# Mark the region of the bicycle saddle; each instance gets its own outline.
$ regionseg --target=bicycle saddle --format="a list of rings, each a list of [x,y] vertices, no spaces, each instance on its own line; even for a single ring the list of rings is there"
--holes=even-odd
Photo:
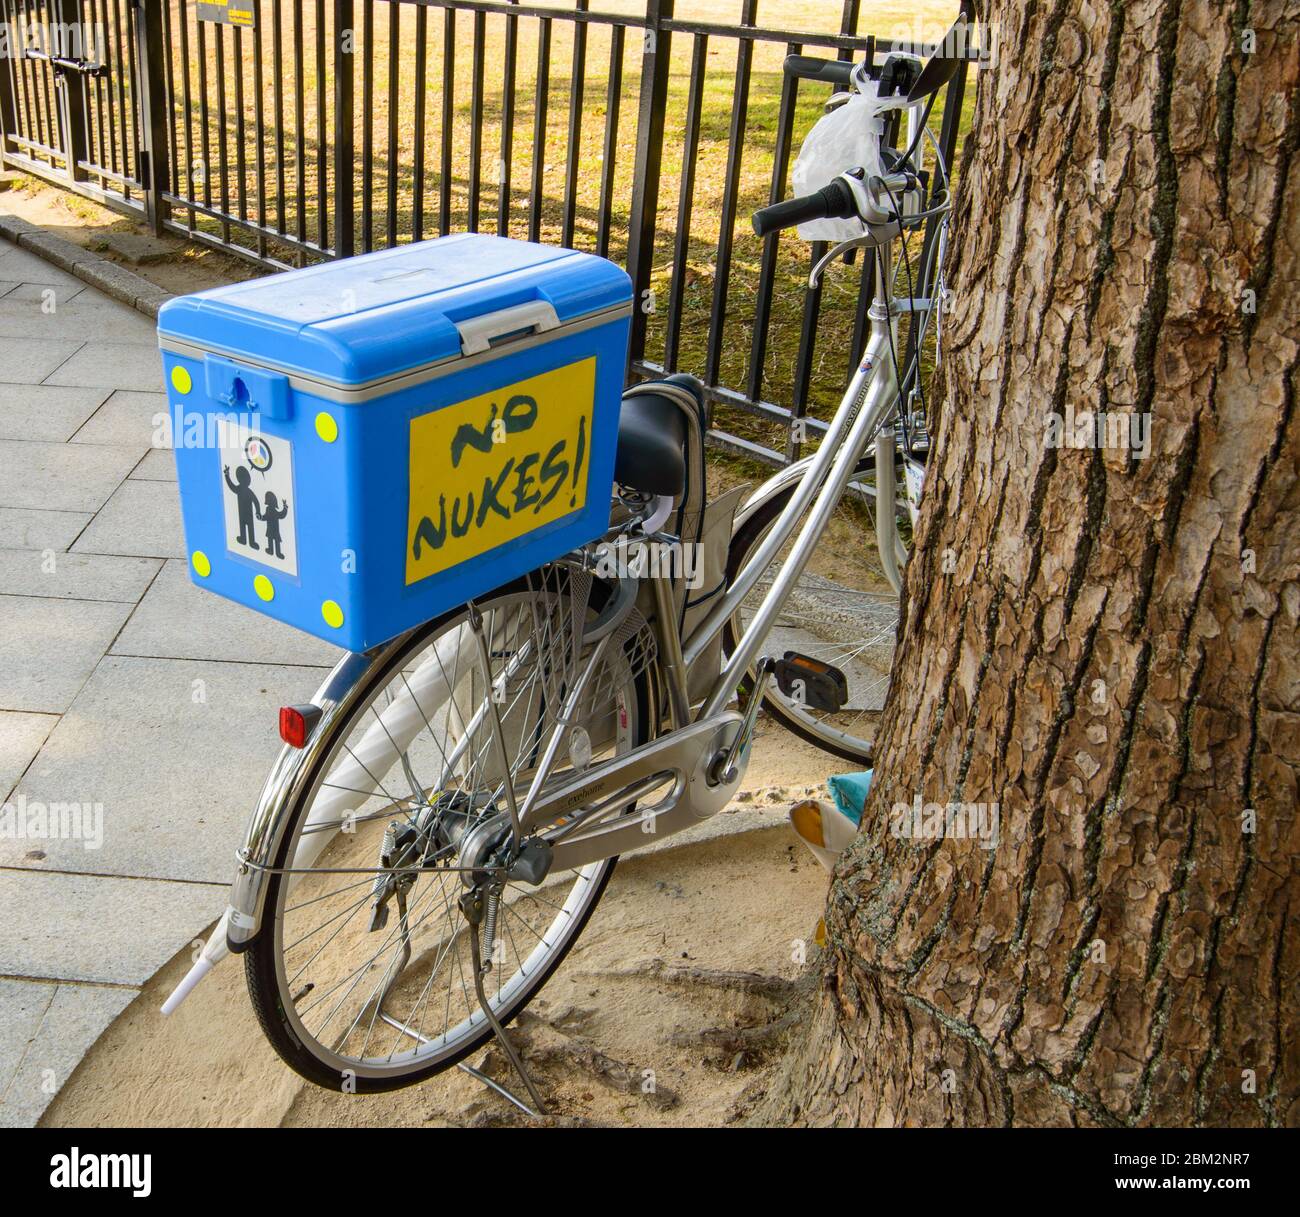
[[[702,387],[694,377],[679,373],[658,381],[635,386],[624,394],[621,406],[614,479],[620,484],[643,493],[676,497],[682,493],[686,479],[687,422],[679,396],[680,390],[686,390],[702,413],[704,406]],[[655,391],[658,386],[672,386],[679,393]]]

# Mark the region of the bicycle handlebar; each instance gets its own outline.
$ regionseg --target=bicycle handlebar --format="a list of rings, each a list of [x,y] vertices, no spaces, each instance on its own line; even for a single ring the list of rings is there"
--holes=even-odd
[[[754,231],[761,238],[781,229],[824,218],[846,218],[858,215],[857,202],[852,189],[839,177],[823,188],[810,195],[781,202],[756,211],[752,218]]]
[[[856,66],[854,62],[845,60],[828,60],[802,55],[789,55],[784,62],[784,71],[789,76],[847,86],[851,83],[852,76]]]

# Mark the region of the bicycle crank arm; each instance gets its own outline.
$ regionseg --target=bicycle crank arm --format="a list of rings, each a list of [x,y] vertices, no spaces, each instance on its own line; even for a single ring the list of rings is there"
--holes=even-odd
[[[566,870],[627,852],[653,839],[670,835],[710,817],[726,806],[739,788],[747,758],[745,751],[726,775],[717,776],[719,757],[727,757],[744,726],[741,714],[726,710],[574,776],[537,799],[526,820],[525,831],[537,831],[554,846],[551,870]],[[657,778],[651,789],[671,785],[669,792],[649,809],[630,811],[627,807]]]

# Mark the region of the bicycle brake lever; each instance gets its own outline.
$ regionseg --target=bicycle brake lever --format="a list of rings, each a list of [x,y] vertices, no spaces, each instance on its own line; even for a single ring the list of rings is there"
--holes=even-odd
[[[882,243],[883,238],[872,230],[863,235],[838,244],[816,264],[809,276],[809,289],[816,289],[826,268],[841,256],[860,248],[872,248]]]

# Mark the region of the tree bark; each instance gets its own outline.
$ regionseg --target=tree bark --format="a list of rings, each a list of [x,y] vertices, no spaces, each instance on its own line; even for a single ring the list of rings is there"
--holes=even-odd
[[[1300,816],[1300,426],[1294,397],[1300,334],[1299,4],[1192,0],[993,2],[986,7],[999,60],[979,74],[973,139],[962,154],[945,343],[949,386],[906,587],[899,643],[864,829],[833,878],[821,995],[762,1119],[822,1124],[1297,1125]],[[1150,451],[1052,447],[1045,417],[1075,413],[1150,416]],[[916,801],[997,805],[999,841],[897,836],[894,826]]]

